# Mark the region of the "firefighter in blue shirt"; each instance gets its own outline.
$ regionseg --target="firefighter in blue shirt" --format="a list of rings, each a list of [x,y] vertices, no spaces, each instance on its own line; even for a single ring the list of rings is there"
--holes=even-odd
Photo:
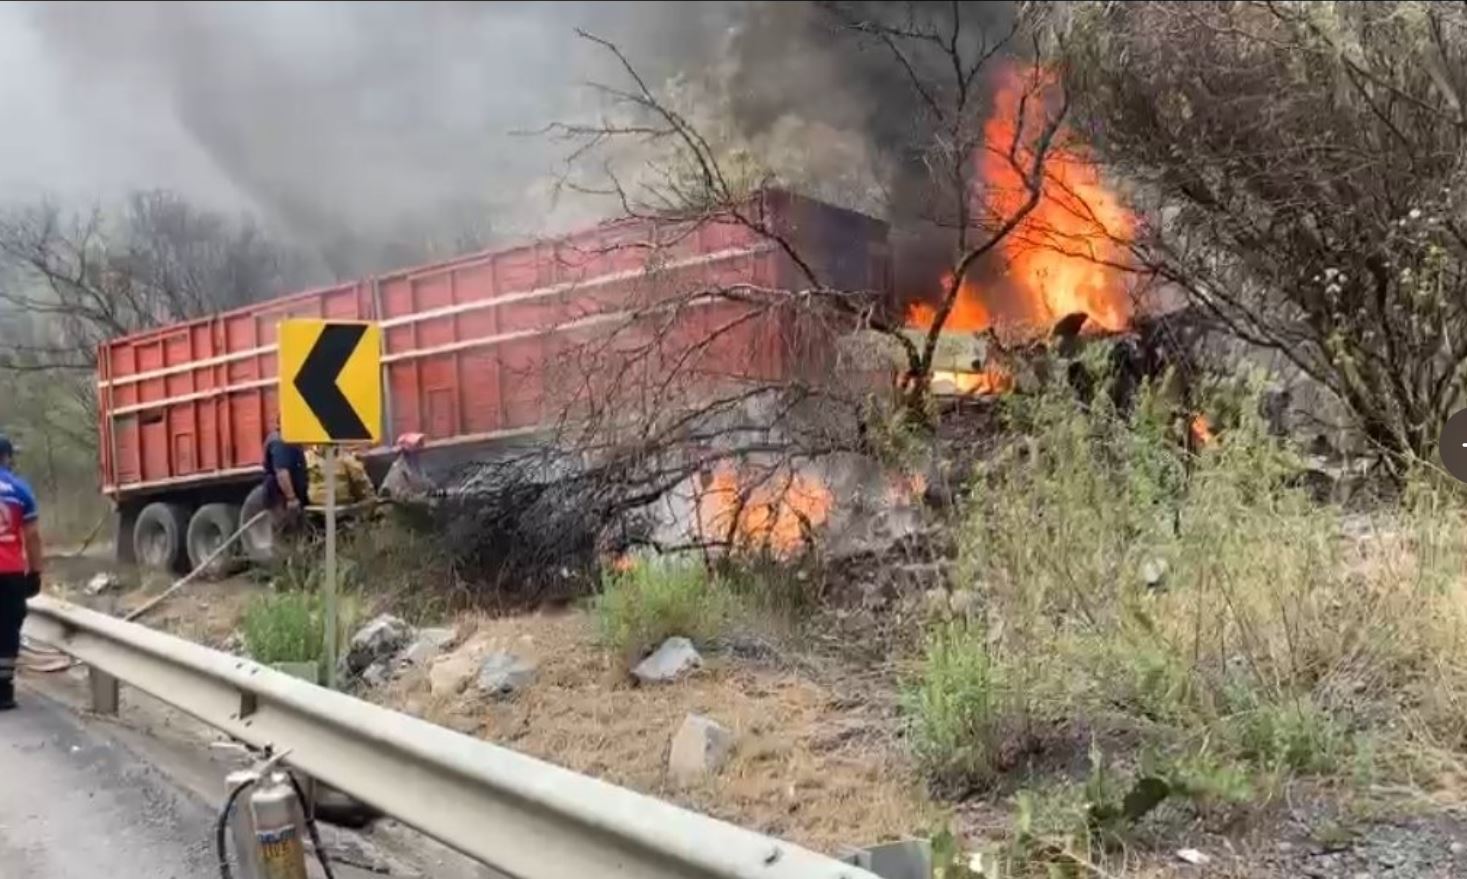
[[[10,470],[15,452],[12,442],[0,433],[0,711],[15,708],[14,677],[21,644],[21,629],[27,610],[27,599],[40,593],[44,556],[38,521],[39,512],[34,496],[26,482]]]

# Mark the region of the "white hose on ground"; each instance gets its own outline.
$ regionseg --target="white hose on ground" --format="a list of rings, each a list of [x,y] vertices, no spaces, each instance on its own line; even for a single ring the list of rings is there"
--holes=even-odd
[[[245,523],[210,553],[198,566],[157,596],[128,614],[124,619],[131,622],[146,613],[190,583],[229,547],[260,520],[269,514],[269,510],[262,510]],[[23,639],[21,665],[29,672],[51,672],[64,671],[77,663],[59,650]]]
[[[217,547],[195,568],[160,594],[132,611],[124,617],[124,621],[134,621],[170,597],[192,581],[228,548],[259,521],[270,514],[270,510],[260,510]]]

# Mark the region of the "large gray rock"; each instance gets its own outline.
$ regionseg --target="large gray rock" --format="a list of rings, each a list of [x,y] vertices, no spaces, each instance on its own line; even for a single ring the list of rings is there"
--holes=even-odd
[[[687,638],[681,637],[672,637],[665,640],[656,651],[644,659],[633,669],[632,674],[642,683],[655,683],[672,681],[689,671],[702,665],[702,658]]]
[[[368,687],[378,688],[386,685],[391,678],[391,669],[385,661],[377,661],[369,665],[360,675],[360,681]]]
[[[417,636],[399,658],[404,665],[425,666],[438,656],[447,645],[453,641],[456,632],[450,628],[425,628],[418,631]]]
[[[392,615],[384,614],[375,618],[353,634],[344,663],[350,676],[359,675],[375,662],[389,659],[405,646],[412,636],[412,628],[406,622]]]
[[[477,681],[478,688],[484,693],[494,696],[505,696],[510,695],[524,688],[534,679],[536,667],[533,662],[506,651],[496,651],[485,658],[480,666]]]
[[[668,760],[668,771],[671,778],[680,783],[687,783],[718,772],[726,762],[732,751],[735,737],[732,732],[710,719],[699,715],[688,714],[674,735],[670,746]]]

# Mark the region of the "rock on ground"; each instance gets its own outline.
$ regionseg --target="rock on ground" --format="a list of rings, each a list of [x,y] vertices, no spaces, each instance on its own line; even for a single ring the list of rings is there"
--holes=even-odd
[[[417,636],[400,657],[403,663],[415,666],[425,666],[435,658],[453,639],[456,633],[450,628],[426,628],[418,631]]]
[[[412,628],[406,622],[392,615],[384,614],[375,618],[360,629],[351,639],[348,653],[344,661],[350,676],[359,675],[375,662],[393,657],[412,637]]]
[[[681,637],[672,637],[665,640],[656,651],[644,659],[633,669],[632,673],[642,684],[672,681],[689,671],[702,665],[702,658],[687,638]]]
[[[505,651],[496,651],[485,658],[480,666],[477,681],[478,688],[486,694],[500,696],[510,695],[524,688],[534,679],[536,668],[534,663],[516,655]]]
[[[361,682],[370,687],[380,687],[386,685],[391,678],[391,670],[387,662],[379,660],[368,666],[360,675]]]
[[[1148,559],[1141,567],[1141,576],[1144,584],[1148,589],[1159,590],[1164,588],[1169,570],[1169,563],[1164,559]]]
[[[699,715],[688,714],[673,737],[668,758],[668,773],[675,781],[686,783],[707,775],[716,774],[726,762],[731,753],[734,743],[734,733],[712,720]]]
[[[89,595],[97,595],[103,592],[114,588],[118,586],[120,582],[116,576],[108,572],[100,572],[91,577],[86,585],[85,590]]]

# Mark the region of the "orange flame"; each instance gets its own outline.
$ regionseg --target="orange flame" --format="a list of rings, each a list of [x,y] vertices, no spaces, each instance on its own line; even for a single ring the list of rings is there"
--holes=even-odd
[[[704,536],[716,540],[729,539],[735,549],[759,551],[766,550],[778,557],[785,558],[796,554],[805,544],[810,529],[825,524],[834,506],[834,496],[819,479],[799,474],[766,481],[750,489],[742,487],[733,466],[721,465],[716,469],[698,497],[698,522]]]
[[[1135,219],[1102,180],[1097,165],[1063,125],[1056,131],[1042,164],[1041,197],[997,248],[1007,262],[1007,278],[1018,294],[1013,321],[1045,330],[1059,319],[1078,311],[1089,315],[1088,328],[1118,331],[1129,323],[1132,311],[1124,269],[1124,242],[1135,230]],[[985,144],[975,157],[983,189],[982,214],[999,225],[1020,212],[1030,197],[1023,172],[1031,166],[1047,121],[1042,96],[1054,80],[1047,74],[1027,77],[1012,70],[1000,81],[992,114],[983,127]],[[976,282],[964,277],[943,330],[976,333],[993,325],[992,310]],[[926,302],[914,302],[908,308],[907,323],[928,330],[936,319],[937,308]],[[1009,156],[1010,146],[1017,144],[1012,162]]]
[[[943,330],[947,332],[980,332],[992,325],[992,319],[989,311],[969,279],[965,278],[953,303],[953,307],[943,325]],[[925,301],[914,301],[908,305],[907,324],[928,331],[938,318],[938,307]],[[949,288],[951,275],[943,278],[943,292]]]
[[[1211,445],[1215,439],[1215,434],[1209,418],[1203,413],[1195,413],[1188,422],[1189,435],[1193,449],[1200,449]]]

